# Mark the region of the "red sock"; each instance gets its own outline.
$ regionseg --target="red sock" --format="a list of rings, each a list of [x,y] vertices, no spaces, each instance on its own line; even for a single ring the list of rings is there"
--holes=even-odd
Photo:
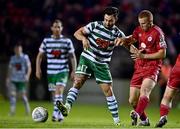
[[[142,115],[149,102],[149,101],[148,97],[145,96],[141,96],[139,99],[137,106],[135,110],[139,115],[140,117]]]
[[[145,112],[144,111],[140,117],[141,120],[143,121],[147,119],[147,116]],[[133,106],[133,107],[135,110],[137,106]]]
[[[163,116],[168,115],[170,109],[167,105],[161,104],[160,107],[160,116]]]

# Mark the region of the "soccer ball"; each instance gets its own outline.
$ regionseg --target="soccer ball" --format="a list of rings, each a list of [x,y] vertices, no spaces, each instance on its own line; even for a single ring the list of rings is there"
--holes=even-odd
[[[38,107],[34,108],[34,110],[32,112],[32,117],[33,121],[38,122],[45,122],[48,118],[48,112],[46,108],[42,107]]]

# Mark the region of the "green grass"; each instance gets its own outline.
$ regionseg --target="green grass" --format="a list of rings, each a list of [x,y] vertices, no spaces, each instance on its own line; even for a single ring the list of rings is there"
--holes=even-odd
[[[138,127],[131,127],[130,122],[129,113],[131,109],[129,106],[120,106],[119,111],[121,121],[123,125],[118,127],[114,125],[113,124],[112,118],[110,114],[107,109],[106,104],[102,105],[90,105],[80,104],[76,103],[73,107],[69,116],[65,119],[63,123],[53,122],[51,121],[52,107],[51,103],[49,102],[31,102],[31,107],[32,109],[38,106],[42,106],[48,109],[49,113],[49,119],[44,123],[36,123],[32,121],[31,116],[25,116],[24,105],[20,102],[17,103],[17,110],[16,115],[12,117],[8,116],[9,106],[9,102],[5,101],[1,101],[0,104],[0,128],[109,128],[107,129],[114,128],[140,128]],[[180,127],[180,109],[175,109],[175,108],[171,110],[171,111],[168,118],[168,124],[163,128],[176,128]],[[150,128],[154,128],[155,123],[158,121],[159,117],[159,111],[158,107],[150,107],[147,111],[149,117],[151,122],[151,124]],[[148,128],[150,127],[146,127],[144,128]]]

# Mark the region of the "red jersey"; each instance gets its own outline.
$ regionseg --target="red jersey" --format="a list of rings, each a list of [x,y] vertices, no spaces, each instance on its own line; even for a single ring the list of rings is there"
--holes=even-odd
[[[153,53],[158,52],[158,50],[162,49],[166,49],[167,46],[165,40],[163,31],[157,26],[155,25],[152,27],[146,32],[143,30],[142,30],[140,26],[136,27],[133,33],[133,38],[135,38],[137,40],[138,44],[138,48],[139,50],[143,50],[143,53],[149,54]],[[156,59],[152,60],[146,59],[137,59],[135,62],[135,68],[140,67],[148,67],[150,66],[161,67],[162,63],[162,59]]]
[[[175,65],[180,67],[180,54],[179,54],[176,60],[176,64]]]

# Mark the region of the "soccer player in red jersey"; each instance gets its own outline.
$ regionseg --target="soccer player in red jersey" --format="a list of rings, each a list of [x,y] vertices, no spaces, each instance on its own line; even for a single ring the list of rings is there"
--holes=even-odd
[[[172,69],[172,70],[168,79],[168,81],[165,92],[160,105],[160,120],[158,122],[155,127],[160,127],[164,126],[167,122],[167,116],[172,105],[172,101],[175,96],[180,89],[180,77],[179,79],[180,75],[180,53],[177,58],[176,63]]]
[[[157,80],[158,75],[161,68],[162,63],[162,59],[165,57],[166,53],[166,44],[163,32],[162,31],[158,26],[153,24],[153,16],[151,12],[147,10],[142,10],[138,15],[139,26],[135,28],[132,35],[128,36],[124,38],[119,38],[115,41],[116,45],[122,45],[127,46],[137,42],[138,44],[138,49],[134,47],[133,46],[133,51],[131,50],[132,55],[131,56],[135,61],[134,69],[134,73],[130,83],[130,93],[129,102],[132,106],[134,109],[130,114],[132,121],[132,125],[146,126],[150,126],[149,120],[145,113],[145,109],[147,108],[149,101],[149,97],[153,88],[155,87]],[[142,120],[139,123],[138,120]]]

